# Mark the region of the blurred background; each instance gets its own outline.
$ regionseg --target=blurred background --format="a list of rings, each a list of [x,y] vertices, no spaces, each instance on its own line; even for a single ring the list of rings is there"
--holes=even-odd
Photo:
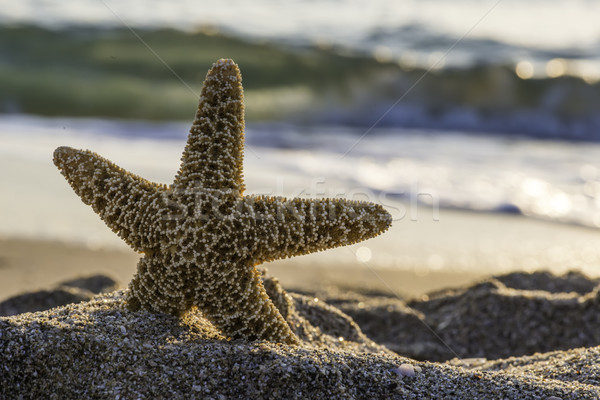
[[[90,247],[124,249],[125,245],[76,197],[51,162],[52,150],[59,145],[88,148],[149,179],[169,183],[176,170],[206,72],[217,58],[233,58],[243,71],[247,117],[245,172],[249,192],[290,196],[354,198],[380,202],[391,211],[396,221],[390,233],[346,251],[333,252],[300,262],[366,263],[373,268],[410,270],[424,277],[433,271],[582,270],[597,276],[600,257],[600,0],[389,0],[253,1],[81,0],[76,2],[32,0],[0,1],[0,235],[6,238],[41,239],[83,244]]]

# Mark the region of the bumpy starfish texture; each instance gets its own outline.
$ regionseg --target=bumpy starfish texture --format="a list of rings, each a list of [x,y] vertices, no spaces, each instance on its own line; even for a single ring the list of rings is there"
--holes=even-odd
[[[61,147],[54,152],[54,162],[84,203],[90,205],[106,224],[137,252],[143,253],[136,273],[129,286],[128,305],[131,310],[144,309],[180,316],[193,307],[198,307],[209,320],[226,335],[232,338],[262,339],[274,342],[297,344],[298,340],[265,291],[256,265],[264,262],[313,252],[354,243],[377,235],[389,227],[392,218],[380,205],[337,199],[288,199],[281,197],[244,196],[243,170],[244,120],[243,94],[240,72],[232,60],[219,60],[213,66],[205,80],[196,117],[191,128],[179,171],[171,185],[153,183],[124,170],[93,152]]]

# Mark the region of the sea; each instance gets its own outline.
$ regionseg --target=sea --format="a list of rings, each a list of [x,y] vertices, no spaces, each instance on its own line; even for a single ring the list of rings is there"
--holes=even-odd
[[[90,0],[77,1],[23,0],[16,2],[0,1],[0,26],[23,25],[51,28],[90,27],[140,29],[171,28],[186,31],[211,29],[253,42],[268,42],[301,50],[311,46],[338,54],[352,54],[398,64],[406,71],[417,69],[436,80],[425,85],[418,73],[411,81],[383,79],[378,87],[355,86],[360,101],[347,108],[335,103],[299,123],[293,119],[249,122],[246,128],[245,173],[249,192],[284,196],[341,197],[393,203],[397,201],[445,210],[461,210],[529,218],[600,230],[600,0],[375,0],[368,2],[353,0],[240,1]],[[100,246],[115,244],[92,214],[73,208],[71,192],[50,161],[53,148],[62,145],[93,149],[128,169],[156,181],[168,183],[177,169],[190,121],[150,121],[95,117],[45,116],[6,112],[0,115],[0,176],[2,183],[0,235],[36,237],[73,241],[86,240]],[[394,220],[406,219],[406,214],[393,209]],[[484,81],[479,86],[469,84],[475,80]],[[457,106],[449,93],[456,93]]]

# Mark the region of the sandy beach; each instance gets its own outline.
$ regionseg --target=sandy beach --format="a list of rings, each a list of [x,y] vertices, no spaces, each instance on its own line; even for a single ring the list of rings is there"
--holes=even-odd
[[[516,399],[537,400],[600,399],[600,121],[597,108],[600,98],[598,7],[588,2],[474,2],[466,0],[416,2],[300,1],[282,5],[264,1],[196,7],[185,2],[84,2],[76,6],[26,0],[0,10],[0,189],[0,400],[7,399],[399,399]]]
[[[179,323],[170,316],[128,311],[124,306],[123,290],[96,295],[86,289],[65,288],[64,282],[79,277],[98,275],[112,278],[122,290],[136,269],[137,253],[40,240],[4,239],[0,241],[0,301],[29,291],[28,306],[41,300],[57,305],[52,301],[83,302],[0,319],[0,363],[8,370],[1,394],[9,399],[25,392],[32,396],[51,393],[61,398],[97,397],[102,398],[319,398],[426,398],[591,399],[600,397],[597,366],[600,352],[598,330],[598,279],[575,272],[566,275],[538,272],[493,273],[484,269],[473,271],[428,268],[425,275],[418,269],[374,268],[347,256],[347,264],[334,265],[324,252],[316,263],[306,256],[267,264],[269,296],[278,300],[283,287],[290,295],[286,304],[276,304],[287,311],[287,320],[303,343],[299,346],[286,346],[260,342],[228,341],[199,314],[191,314]],[[542,233],[549,224],[519,218],[520,226],[511,225],[511,232],[536,233],[550,244],[555,236]],[[472,235],[479,235],[495,217],[468,213],[460,226],[468,227]],[[555,226],[558,237],[593,234],[589,231]],[[440,240],[437,247],[449,244]]]
[[[600,357],[598,330],[598,282],[577,274],[559,277],[544,273],[507,275],[462,288],[439,293],[408,302],[392,297],[331,289],[320,297],[292,292],[283,297],[281,286],[276,279],[265,277],[267,291],[301,340],[300,346],[281,345],[262,341],[227,340],[199,313],[192,312],[181,320],[162,314],[127,311],[123,291],[102,294],[90,300],[38,312],[0,318],[0,364],[4,366],[2,397],[13,398],[25,393],[32,397],[48,395],[52,398],[338,398],[366,398],[416,399],[421,398],[598,399],[598,361]]]

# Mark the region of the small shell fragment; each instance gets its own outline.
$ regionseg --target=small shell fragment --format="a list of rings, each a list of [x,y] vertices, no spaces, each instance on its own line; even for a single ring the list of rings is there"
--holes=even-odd
[[[415,368],[410,364],[403,364],[396,368],[390,369],[390,372],[394,372],[400,376],[413,377],[416,375]]]

